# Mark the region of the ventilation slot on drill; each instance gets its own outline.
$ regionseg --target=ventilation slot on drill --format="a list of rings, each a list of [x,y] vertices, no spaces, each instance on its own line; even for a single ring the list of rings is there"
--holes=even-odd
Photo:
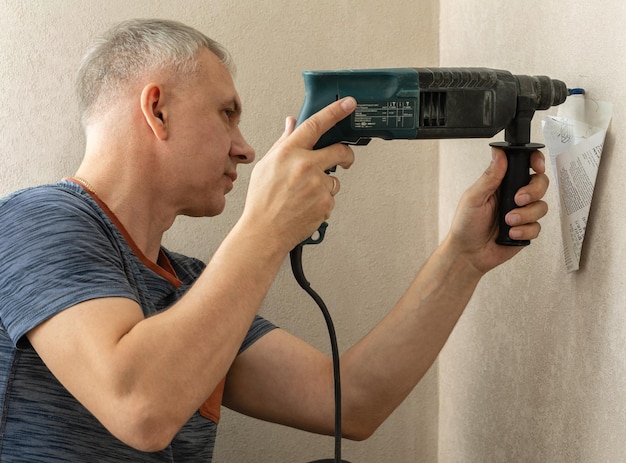
[[[421,92],[420,105],[420,127],[445,127],[447,119],[446,108],[446,92]]]

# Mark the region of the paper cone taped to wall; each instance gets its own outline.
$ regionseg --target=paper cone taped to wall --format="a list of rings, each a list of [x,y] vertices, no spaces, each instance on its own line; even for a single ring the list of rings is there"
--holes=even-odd
[[[563,239],[565,264],[568,272],[578,270],[588,217],[606,133],[612,114],[612,104],[590,99],[581,94],[571,96],[560,106],[556,117],[545,117],[542,122],[545,143],[548,149],[554,176],[554,181],[559,193],[561,230]]]

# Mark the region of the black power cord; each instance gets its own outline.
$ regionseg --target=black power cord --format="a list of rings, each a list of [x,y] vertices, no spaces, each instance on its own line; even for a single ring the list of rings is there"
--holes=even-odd
[[[305,242],[295,247],[290,253],[290,258],[292,271],[296,280],[302,289],[313,299],[320,309],[324,317],[327,326],[330,339],[333,365],[334,385],[335,415],[335,427],[334,431],[335,447],[335,453],[334,460],[329,459],[318,460],[310,463],[350,463],[341,459],[341,441],[342,437],[341,424],[342,419],[341,410],[341,398],[340,365],[339,354],[334,326],[331,316],[323,300],[311,287],[304,274],[302,263],[303,244],[309,244]],[[312,241],[311,244],[316,244],[316,241]]]

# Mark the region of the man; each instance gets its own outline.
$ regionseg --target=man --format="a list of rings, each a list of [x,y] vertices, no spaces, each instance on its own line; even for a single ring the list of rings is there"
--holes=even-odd
[[[294,129],[294,118],[288,118],[283,135],[253,170],[243,214],[207,265],[164,249],[160,239],[178,215],[214,216],[222,212],[240,165],[252,162],[255,155],[238,128],[242,105],[232,80],[228,55],[219,45],[185,25],[166,20],[129,21],[116,26],[90,50],[81,67],[78,86],[86,141],[85,157],[75,176],[58,183],[17,192],[0,201],[0,461],[131,461],[135,462],[210,461],[221,404],[248,415],[318,433],[333,434],[334,412],[331,359],[255,314],[287,254],[330,216],[340,183],[324,171],[337,164],[348,169],[355,158],[349,146],[336,145],[311,153],[317,138],[356,108],[352,97],[335,102]],[[436,358],[483,274],[516,254],[520,249],[495,245],[495,193],[507,167],[503,152],[494,151],[492,164],[462,198],[449,235],[429,259],[399,302],[371,332],[342,356],[343,430],[347,438],[366,439],[407,396]],[[513,239],[534,239],[540,231],[538,221],[548,210],[542,199],[548,186],[541,153],[535,152],[531,162],[536,175],[515,197],[519,207],[507,216]]]

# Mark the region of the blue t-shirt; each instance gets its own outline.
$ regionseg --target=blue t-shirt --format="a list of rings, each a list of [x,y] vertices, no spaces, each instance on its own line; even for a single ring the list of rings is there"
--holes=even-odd
[[[112,436],[55,378],[29,344],[25,334],[37,325],[71,306],[90,299],[106,297],[123,297],[136,300],[147,317],[167,308],[183,296],[205,267],[201,261],[162,249],[158,265],[148,261],[136,247],[119,222],[103,203],[72,182],[66,180],[56,184],[25,189],[0,199],[0,459],[3,463],[18,462],[211,462],[217,426],[214,421],[197,412],[181,430],[168,448],[160,452],[148,453],[137,451]],[[257,316],[241,348],[240,352],[276,326]]]

